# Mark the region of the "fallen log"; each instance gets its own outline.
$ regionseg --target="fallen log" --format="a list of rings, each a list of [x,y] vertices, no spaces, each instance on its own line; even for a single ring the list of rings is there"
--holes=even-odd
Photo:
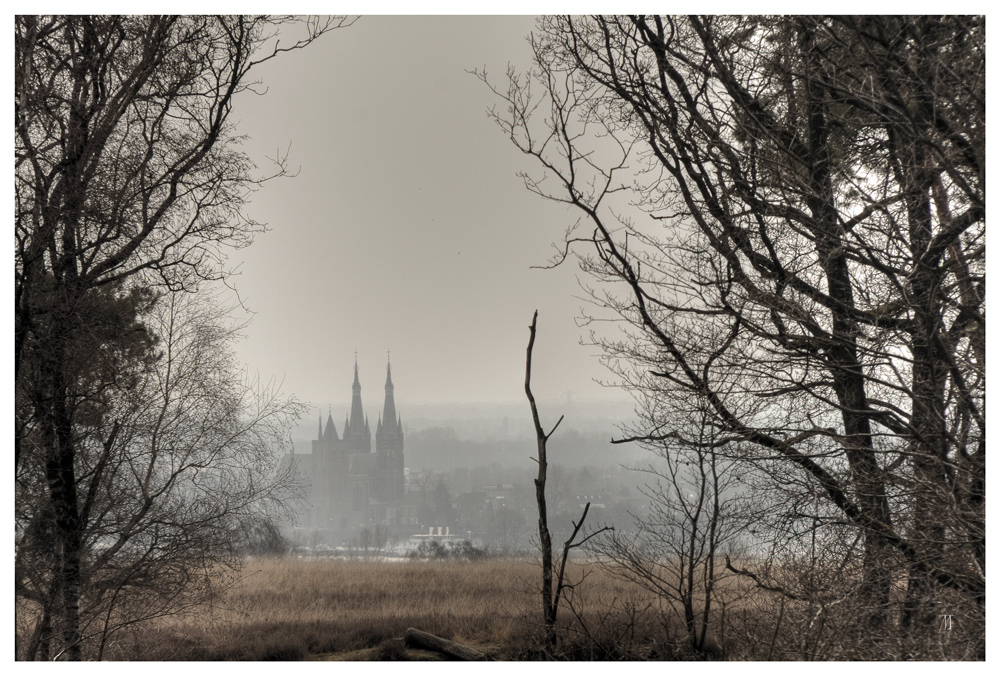
[[[438,652],[457,660],[470,661],[482,661],[487,659],[486,655],[467,646],[412,628],[407,628],[404,633],[404,642],[407,647],[418,648]]]

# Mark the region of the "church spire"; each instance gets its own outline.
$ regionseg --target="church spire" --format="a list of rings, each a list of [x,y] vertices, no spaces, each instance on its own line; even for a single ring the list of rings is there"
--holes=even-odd
[[[352,402],[349,420],[345,425],[344,441],[348,441],[348,450],[370,452],[370,434],[367,421],[363,411],[358,364],[356,354],[354,373],[354,381],[352,387]]]
[[[399,429],[392,430],[397,420],[397,415],[394,400],[394,387],[391,376],[391,363],[387,363],[387,375],[385,385],[385,396],[383,413],[381,417],[385,431],[393,434],[398,433]]]
[[[356,359],[354,370],[354,380],[352,388],[353,393],[350,420],[350,424],[352,431],[359,431],[363,429],[365,423],[361,398],[361,387],[359,379],[359,373],[357,360]]]
[[[396,410],[394,398],[394,385],[392,380],[391,365],[387,354],[384,407],[380,418],[376,436],[376,449],[379,472],[379,479],[376,483],[376,493],[380,500],[395,502],[403,498],[405,491],[404,443],[401,417]]]

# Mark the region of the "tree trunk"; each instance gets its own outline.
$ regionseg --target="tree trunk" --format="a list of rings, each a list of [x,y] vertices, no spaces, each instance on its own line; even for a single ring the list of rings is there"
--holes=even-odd
[[[553,566],[551,537],[547,524],[547,509],[545,491],[547,468],[546,441],[555,429],[546,434],[541,425],[534,398],[530,389],[531,361],[536,329],[537,315],[536,309],[530,327],[530,336],[526,354],[526,366],[525,389],[530,406],[536,432],[538,473],[534,481],[538,511],[539,540],[542,559],[542,587],[541,591],[546,642],[550,649],[555,649],[556,645],[555,627],[558,608],[553,596]]]
[[[487,656],[483,653],[458,643],[412,628],[407,628],[404,633],[404,641],[406,646],[430,650],[441,653],[458,660],[467,661],[487,661]]]

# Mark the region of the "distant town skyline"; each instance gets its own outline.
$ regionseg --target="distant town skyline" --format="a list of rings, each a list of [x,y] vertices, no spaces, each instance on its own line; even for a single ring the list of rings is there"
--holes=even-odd
[[[530,65],[532,17],[372,16],[322,38],[307,49],[266,64],[259,71],[265,96],[242,95],[233,113],[248,153],[263,174],[275,153],[289,153],[289,166],[299,175],[268,182],[253,196],[248,215],[270,227],[251,247],[234,253],[229,262],[240,269],[234,282],[243,304],[255,314],[237,351],[252,373],[281,382],[283,391],[313,405],[326,407],[348,397],[356,353],[366,394],[380,389],[389,352],[402,404],[523,400],[524,356],[532,311],[539,309],[539,332],[535,350],[533,387],[539,399],[628,400],[623,392],[600,387],[592,379],[613,377],[598,361],[599,349],[578,344],[589,334],[575,322],[581,307],[578,267],[571,260],[556,270],[542,270],[564,232],[578,217],[568,209],[528,193],[516,172],[534,169],[486,115],[496,98],[470,71],[484,68],[500,83],[509,63],[522,70]]]

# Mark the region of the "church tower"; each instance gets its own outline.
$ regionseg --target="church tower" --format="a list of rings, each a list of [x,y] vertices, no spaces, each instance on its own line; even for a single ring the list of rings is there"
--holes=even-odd
[[[402,424],[395,406],[391,367],[387,368],[384,405],[376,430],[376,452],[372,452],[372,435],[363,409],[358,365],[356,357],[350,414],[345,421],[342,436],[338,434],[331,412],[324,425],[321,417],[317,430],[317,439],[313,440],[309,489],[311,508],[309,520],[311,526],[324,532],[332,545],[348,531],[373,522],[400,525],[401,502],[405,489]]]
[[[314,512],[312,523],[317,528],[337,528],[340,524],[340,516],[344,513],[343,496],[347,489],[348,458],[342,442],[339,438],[331,414],[328,418],[325,429],[320,419],[317,439],[312,442],[313,465],[312,476],[312,500]]]
[[[401,418],[396,411],[394,399],[394,387],[391,376],[391,362],[387,366],[384,407],[376,431],[376,446],[378,475],[378,485],[377,494],[380,499],[392,502],[402,499],[404,492],[404,458],[403,451],[404,445]]]

